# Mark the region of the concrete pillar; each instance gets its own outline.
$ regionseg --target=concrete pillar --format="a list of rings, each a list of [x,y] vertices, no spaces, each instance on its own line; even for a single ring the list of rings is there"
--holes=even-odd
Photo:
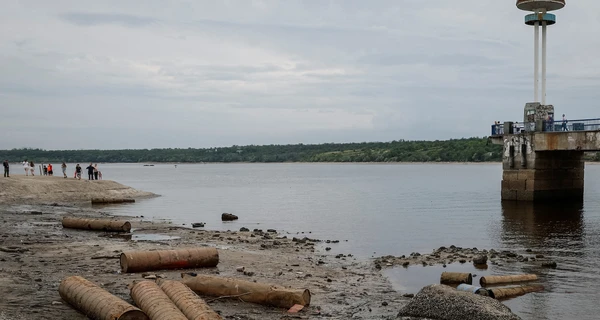
[[[583,159],[584,152],[576,150],[535,151],[534,133],[518,135],[508,136],[504,143],[502,191],[502,200],[533,201],[557,201],[574,200],[579,201],[583,199],[584,183],[584,171],[585,163]]]

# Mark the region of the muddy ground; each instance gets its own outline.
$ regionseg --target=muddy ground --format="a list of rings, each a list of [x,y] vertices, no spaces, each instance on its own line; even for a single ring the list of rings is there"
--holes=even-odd
[[[398,311],[408,300],[394,290],[371,261],[360,261],[350,256],[327,255],[323,245],[307,240],[294,241],[271,232],[207,231],[178,227],[165,223],[146,221],[142,218],[127,218],[132,222],[134,236],[157,234],[179,238],[168,240],[162,240],[136,241],[101,232],[63,229],[60,222],[64,215],[71,214],[94,217],[107,216],[99,210],[69,205],[20,205],[12,203],[0,205],[0,306],[0,319],[87,319],[60,298],[57,290],[61,280],[72,275],[80,275],[100,285],[110,292],[133,304],[127,287],[133,280],[142,279],[142,273],[121,274],[118,257],[122,251],[213,246],[219,248],[220,260],[218,268],[184,270],[200,273],[225,276],[298,288],[310,289],[312,296],[311,305],[297,314],[288,314],[286,310],[262,306],[235,300],[205,298],[210,305],[226,319],[395,319]],[[169,279],[178,279],[182,270],[154,272]],[[235,270],[241,265],[255,274],[249,277]]]

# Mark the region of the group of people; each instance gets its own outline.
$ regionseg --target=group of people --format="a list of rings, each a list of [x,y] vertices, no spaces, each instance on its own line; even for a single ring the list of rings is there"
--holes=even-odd
[[[99,165],[90,163],[90,164],[86,169],[88,173],[88,180],[102,180],[102,175],[101,171],[98,170],[98,166]],[[78,164],[77,163],[75,170],[75,178],[81,180],[82,167]]]
[[[102,180],[102,172],[98,169],[98,165],[90,163],[90,165],[86,168],[88,175],[88,180]],[[35,165],[32,161],[24,160],[22,163],[26,176],[30,176],[28,175],[31,174],[31,176],[35,176]],[[45,163],[42,167],[42,172],[44,176],[53,176],[53,168],[52,164],[45,165]],[[10,177],[10,165],[7,159],[3,161],[4,173],[4,177]],[[83,170],[79,163],[75,168],[74,178],[81,180],[81,175]],[[61,165],[62,172],[65,179],[67,178],[67,165],[64,161]]]

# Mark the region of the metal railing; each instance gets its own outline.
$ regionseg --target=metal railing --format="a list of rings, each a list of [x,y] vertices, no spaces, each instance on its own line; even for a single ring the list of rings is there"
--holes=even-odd
[[[543,121],[541,124],[542,127],[536,130],[536,122],[514,122],[513,125],[512,130],[506,130],[504,124],[495,124],[491,126],[491,130],[492,136],[496,136],[511,132],[514,134],[530,132],[552,132],[575,131],[596,131],[600,130],[600,118],[593,119],[585,119],[569,120],[565,121],[561,120],[551,121]]]

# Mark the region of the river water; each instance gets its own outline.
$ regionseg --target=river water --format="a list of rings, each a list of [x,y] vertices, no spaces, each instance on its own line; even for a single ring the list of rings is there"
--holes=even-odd
[[[506,301],[507,305],[524,319],[599,319],[600,263],[600,165],[586,166],[585,202],[576,204],[557,204],[539,205],[500,202],[500,183],[502,172],[500,164],[389,164],[204,164],[186,165],[158,164],[151,166],[136,164],[107,164],[100,167],[104,177],[142,190],[154,192],[163,196],[129,205],[110,206],[104,209],[111,213],[172,220],[174,224],[206,222],[206,229],[236,230],[241,227],[265,229],[273,228],[281,232],[321,239],[339,240],[330,253],[350,253],[362,258],[386,255],[407,255],[415,251],[425,253],[442,246],[476,247],[480,249],[512,250],[524,254],[527,248],[558,262],[558,269],[541,269],[521,264],[506,264],[502,266],[492,266],[487,270],[476,270],[471,266],[449,265],[446,270],[439,267],[414,267],[385,270],[396,289],[402,292],[417,292],[422,286],[438,282],[441,271],[469,271],[479,275],[530,272],[538,274],[547,290]],[[236,222],[224,223],[219,220],[222,212],[235,213],[241,218]]]

